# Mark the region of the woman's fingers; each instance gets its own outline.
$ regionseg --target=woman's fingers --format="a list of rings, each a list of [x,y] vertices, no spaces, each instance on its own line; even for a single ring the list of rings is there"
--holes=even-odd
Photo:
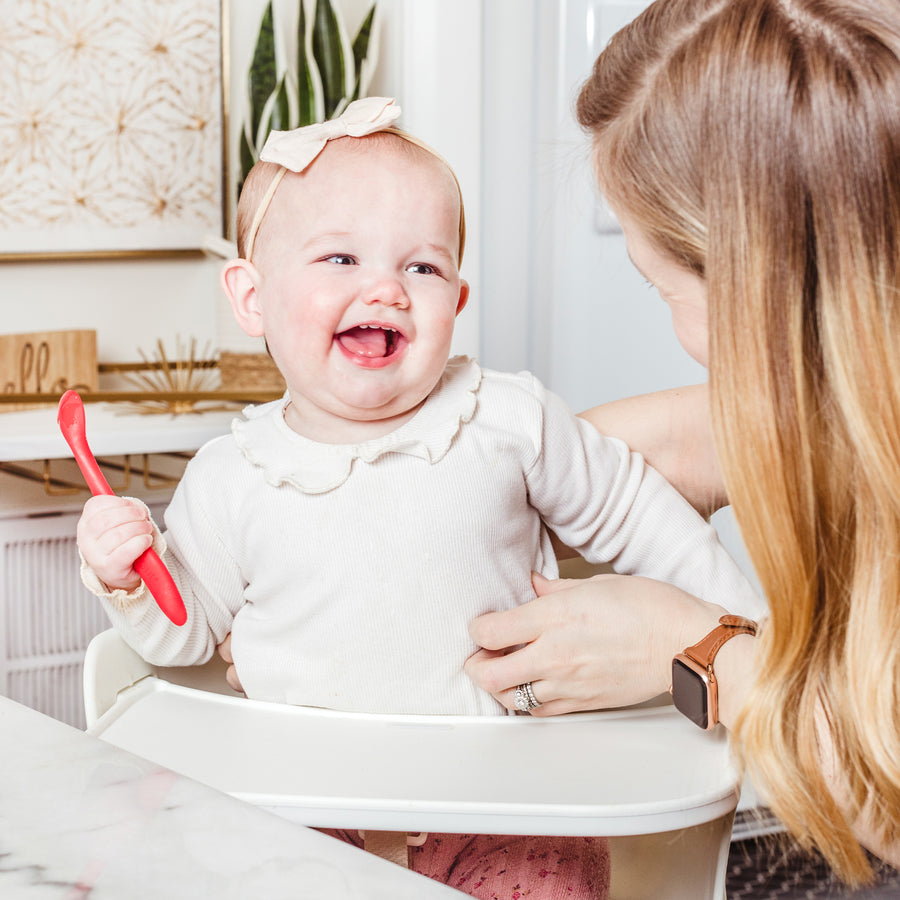
[[[505,696],[514,690],[520,684],[538,677],[532,655],[526,652],[527,647],[519,651],[507,654],[484,650],[478,651],[465,662],[465,670],[469,677],[481,688],[491,694],[510,709],[515,708],[514,701]]]
[[[501,650],[529,643],[537,638],[546,629],[549,608],[538,599],[507,611],[487,613],[470,622],[469,634],[479,647],[492,650]],[[569,579],[550,580],[537,573],[532,573],[532,580],[538,597],[562,591],[578,583],[577,580]]]
[[[537,572],[532,572],[532,583],[537,596],[543,596],[568,589],[574,586],[578,583],[578,579],[549,579]]]
[[[555,668],[553,643],[545,637],[560,620],[559,598],[549,596],[577,584],[571,580],[550,580],[533,572],[533,582],[538,598],[508,611],[484,614],[470,624],[470,635],[481,649],[468,659],[465,668],[467,673],[478,686],[492,695],[507,708],[515,709],[515,688],[529,680],[534,684]],[[551,681],[543,685],[544,695],[538,699],[550,705],[559,699]]]
[[[633,704],[663,692],[669,682],[671,659],[682,648],[706,632],[711,613],[708,605],[667,584],[634,576],[604,575],[585,580],[551,581],[534,576],[537,598],[512,611],[483,616],[473,622],[470,631],[482,650],[472,656],[465,667],[470,678],[510,710],[515,708],[515,687],[528,681],[542,705],[532,713],[536,716]]]
[[[540,706],[530,711],[531,715],[540,717],[557,715],[583,709],[596,708],[581,697],[572,696],[574,684],[569,684],[552,674],[544,678],[536,674],[542,663],[539,653],[528,653],[533,645],[503,657],[502,662],[494,662],[500,658],[489,651],[478,651],[466,664],[466,671],[470,678],[483,689],[492,694],[496,700],[509,710],[517,710],[516,693],[518,687],[530,682],[533,694]],[[491,685],[497,689],[490,690]]]
[[[469,626],[469,634],[478,646],[487,650],[499,651],[529,642],[540,634],[540,621],[533,613],[528,603],[522,606],[507,611],[487,613],[473,620]]]

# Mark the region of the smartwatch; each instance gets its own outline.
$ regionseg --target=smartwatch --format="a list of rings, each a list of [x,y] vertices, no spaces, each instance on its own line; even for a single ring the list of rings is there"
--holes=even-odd
[[[756,622],[739,616],[726,615],[721,617],[717,626],[700,641],[676,656],[672,662],[672,681],[670,689],[675,707],[689,719],[701,728],[708,730],[718,725],[718,686],[715,676],[713,664],[718,651],[728,640],[740,634],[756,635],[758,627]]]

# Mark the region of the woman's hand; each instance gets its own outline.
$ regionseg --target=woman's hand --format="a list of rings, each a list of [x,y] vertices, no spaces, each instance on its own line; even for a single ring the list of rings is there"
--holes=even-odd
[[[635,576],[603,575],[588,579],[551,581],[535,573],[533,581],[538,598],[510,611],[482,615],[470,624],[470,634],[481,649],[466,662],[466,671],[475,683],[509,709],[515,709],[515,686],[530,681],[541,706],[531,713],[536,716],[549,716],[575,711],[625,706],[647,700],[669,689],[672,657],[713,629],[724,609],[701,601],[669,584]]]

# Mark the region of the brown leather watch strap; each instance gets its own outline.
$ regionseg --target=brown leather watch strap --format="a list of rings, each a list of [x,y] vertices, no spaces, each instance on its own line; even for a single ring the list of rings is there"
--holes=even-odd
[[[719,650],[727,641],[739,634],[757,635],[758,624],[752,620],[734,615],[725,615],[720,618],[718,626],[697,643],[685,649],[683,653],[705,668],[710,669]]]

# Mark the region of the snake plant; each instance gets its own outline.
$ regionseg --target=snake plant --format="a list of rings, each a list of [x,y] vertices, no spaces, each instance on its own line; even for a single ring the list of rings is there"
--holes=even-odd
[[[247,80],[249,112],[240,136],[240,152],[241,184],[256,160],[269,132],[273,130],[287,130],[325,120],[341,113],[347,103],[366,95],[377,60],[376,4],[372,5],[351,44],[339,9],[329,0],[298,0],[296,51],[292,59],[281,59],[288,54],[280,52],[282,33],[270,0],[263,14]]]

